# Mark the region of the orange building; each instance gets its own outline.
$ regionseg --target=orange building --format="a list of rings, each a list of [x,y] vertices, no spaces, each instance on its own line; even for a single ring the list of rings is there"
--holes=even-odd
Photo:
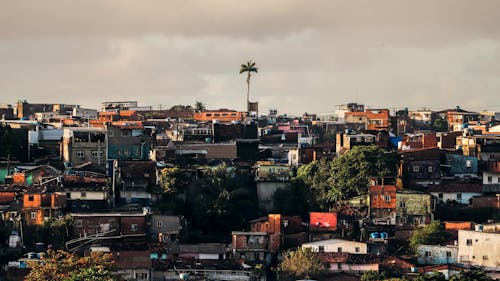
[[[390,125],[390,113],[388,109],[367,109],[363,112],[345,112],[345,122],[350,123],[364,123],[367,130],[388,130]]]
[[[29,224],[38,225],[42,225],[45,219],[51,217],[57,217],[62,216],[62,209],[66,207],[66,196],[62,194],[58,193],[49,194],[39,193],[28,193],[23,195],[23,210],[25,221]]]
[[[243,121],[245,117],[245,112],[241,112],[233,110],[224,109],[221,109],[217,110],[210,110],[199,112],[195,112],[193,118],[197,121],[203,121],[207,122],[215,120],[222,122]]]

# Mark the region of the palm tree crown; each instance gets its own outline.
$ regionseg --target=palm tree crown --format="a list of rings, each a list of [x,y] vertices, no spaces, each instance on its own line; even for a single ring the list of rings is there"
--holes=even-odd
[[[249,95],[250,83],[251,73],[253,72],[258,73],[258,69],[255,62],[250,60],[246,64],[242,64],[240,68],[240,74],[247,72],[247,100],[246,98],[247,106],[247,111],[249,111]]]

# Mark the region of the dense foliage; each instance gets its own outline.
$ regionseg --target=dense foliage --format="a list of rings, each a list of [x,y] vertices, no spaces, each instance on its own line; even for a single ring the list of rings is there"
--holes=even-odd
[[[423,244],[432,245],[436,245],[445,242],[448,238],[448,234],[441,225],[440,221],[433,221],[433,222],[421,228],[414,230],[410,238],[410,247],[414,250],[416,250],[417,246]]]
[[[110,255],[97,252],[92,253],[91,256],[81,257],[62,251],[51,251],[49,250],[46,257],[43,258],[41,263],[32,263],[32,269],[25,280],[28,281],[44,281],[48,280],[57,281],[82,281],[86,280],[103,281],[116,281],[122,279],[118,276],[113,274],[114,264],[111,259]]]
[[[329,161],[325,160],[315,161],[306,165],[299,167],[297,174],[297,178],[301,180],[310,187],[315,198],[320,205],[322,209],[326,209],[333,204],[340,204],[345,200],[356,196],[366,194],[368,190],[369,181],[371,177],[383,177],[396,175],[398,159],[396,154],[392,153],[388,153],[376,146],[357,146],[339,157]]]
[[[328,264],[320,260],[315,253],[314,253],[308,248],[304,249],[300,248],[295,251],[289,251],[284,253],[284,259],[279,265],[277,269],[278,276],[278,280],[287,280],[310,279],[314,279],[322,277],[328,273]]]

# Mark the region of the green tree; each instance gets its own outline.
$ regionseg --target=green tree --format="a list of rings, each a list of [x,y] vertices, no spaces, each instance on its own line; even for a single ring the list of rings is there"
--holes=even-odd
[[[284,253],[284,259],[279,265],[277,269],[278,276],[278,280],[294,280],[306,278],[308,279],[313,278],[313,279],[320,278],[328,273],[328,264],[324,262],[318,258],[316,253],[314,253],[308,248],[304,249],[300,248],[294,251],[288,251]]]
[[[273,195],[273,201],[274,213],[278,213],[284,215],[298,215],[305,219],[308,218],[309,213],[313,208],[314,203],[312,199],[312,195],[310,190],[307,185],[300,180],[294,179],[291,183],[289,187],[284,189],[278,189]]]
[[[422,244],[433,245],[439,244],[447,241],[448,237],[447,233],[441,225],[440,221],[433,221],[433,222],[421,228],[414,230],[411,236],[409,242],[410,242],[410,246],[415,252],[418,245]]]
[[[384,272],[380,272],[372,270],[368,270],[370,271],[366,271],[361,277],[361,281],[378,281],[385,280],[386,278],[386,276]]]
[[[206,109],[206,108],[205,104],[200,101],[196,101],[194,107],[195,111],[200,112],[205,111]]]
[[[330,161],[325,160],[315,161],[299,168],[297,174],[297,178],[303,180],[306,184],[310,186],[316,200],[320,205],[322,209],[326,209],[333,204],[340,204],[345,200],[353,197],[366,194],[368,190],[369,181],[371,177],[383,177],[396,175],[398,159],[396,153],[388,153],[376,146],[357,146],[340,156]]]
[[[188,182],[186,175],[178,168],[174,167],[175,168],[165,168],[161,170],[160,180],[161,184],[163,190],[162,191],[168,194],[176,194],[182,191]]]
[[[442,272],[434,272],[430,274],[422,274],[418,276],[415,280],[420,281],[446,281],[446,279]]]
[[[250,60],[246,64],[242,64],[240,67],[240,71],[239,73],[241,74],[246,72],[247,74],[247,80],[246,78],[247,86],[247,96],[246,101],[247,105],[247,109],[249,112],[249,107],[248,109],[249,104],[249,100],[250,82],[251,74],[252,72],[256,73],[258,72],[258,68],[256,67],[256,63]]]
[[[472,269],[469,271],[461,271],[460,274],[453,276],[448,280],[452,281],[493,281],[493,279],[487,275],[484,271],[485,270],[474,268],[476,269]]]
[[[95,252],[86,257],[79,257],[70,253],[62,251],[53,251],[49,250],[46,257],[43,258],[41,263],[33,263],[31,271],[25,280],[28,281],[44,281],[48,280],[55,281],[82,281],[86,280],[103,281],[112,281],[123,280],[118,276],[114,274],[113,275],[114,265],[110,255]]]

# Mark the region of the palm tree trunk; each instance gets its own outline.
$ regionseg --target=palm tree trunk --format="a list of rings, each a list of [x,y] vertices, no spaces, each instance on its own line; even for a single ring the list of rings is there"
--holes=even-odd
[[[250,79],[251,75],[249,71],[248,73],[247,80],[247,101],[246,99],[247,107],[247,114],[248,116],[250,111],[249,100],[249,95],[250,83]]]

